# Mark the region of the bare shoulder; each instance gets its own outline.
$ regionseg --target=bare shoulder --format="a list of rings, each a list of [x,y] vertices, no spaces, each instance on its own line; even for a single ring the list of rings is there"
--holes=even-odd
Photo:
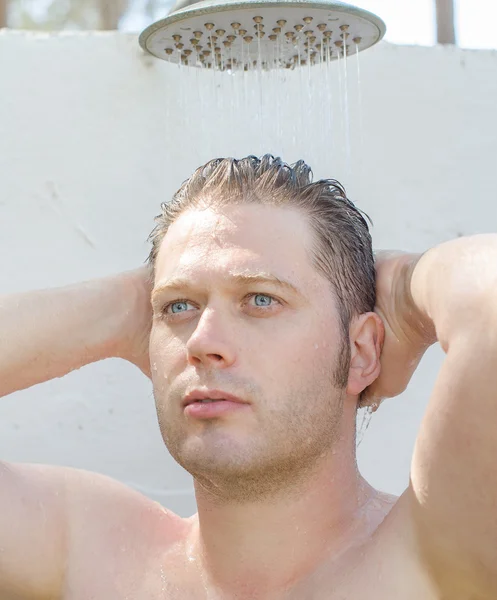
[[[173,574],[183,572],[182,567],[185,561],[185,544],[191,527],[190,520],[182,518],[128,486],[107,476],[80,470],[72,470],[67,476],[67,497],[68,515],[65,589],[62,597],[66,599],[93,597],[112,599],[128,597],[139,598],[156,597],[157,591],[165,588]]]
[[[74,597],[63,592],[67,585],[79,590],[82,584],[81,573],[85,573],[84,581],[95,581],[95,573],[114,569],[118,565],[126,572],[132,564],[141,569],[149,556],[167,553],[176,541],[183,539],[188,528],[188,522],[129,487],[107,476],[79,469],[48,465],[0,462],[0,537],[1,541],[0,570],[0,597],[24,599]],[[122,565],[117,560],[125,548],[138,550],[139,555]]]
[[[158,521],[164,524],[163,534],[169,533],[171,537],[185,528],[186,521],[149,498],[121,482],[108,476],[98,473],[76,468],[52,465],[0,462],[0,482],[2,490],[1,500],[12,505],[7,513],[12,515],[19,511],[19,517],[31,515],[35,519],[39,517],[53,524],[57,531],[73,529],[83,519],[87,528],[93,520],[105,519],[109,523],[125,518],[129,519],[133,516],[143,524],[149,521],[156,527]]]
[[[84,532],[86,536],[93,529],[98,529],[100,535],[114,531],[116,526],[126,528],[126,535],[131,535],[135,526],[140,529],[141,535],[148,536],[158,532],[163,543],[173,542],[185,532],[186,521],[156,502],[125,484],[106,475],[80,469],[71,468],[64,471],[66,491],[69,533],[73,540]]]
[[[16,464],[1,461],[0,466],[0,537],[1,541],[0,570],[0,597],[32,598],[57,596],[63,580],[65,545],[64,529],[66,521],[64,487],[61,483],[62,479],[57,471],[44,465]]]

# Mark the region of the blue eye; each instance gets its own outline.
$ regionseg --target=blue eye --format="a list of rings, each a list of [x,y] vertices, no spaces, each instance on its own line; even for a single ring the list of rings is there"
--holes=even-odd
[[[188,304],[190,304],[186,301],[177,301],[175,302],[170,304],[167,308],[174,314],[188,310]]]
[[[270,306],[270,305],[272,301],[272,297],[264,294],[256,294],[255,296],[254,294],[254,299],[256,306],[263,307]]]

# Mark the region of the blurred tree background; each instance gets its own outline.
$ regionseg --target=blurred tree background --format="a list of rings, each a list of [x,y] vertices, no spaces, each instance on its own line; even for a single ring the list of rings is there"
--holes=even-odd
[[[132,11],[138,11],[151,20],[164,17],[173,5],[174,0],[30,0],[0,0],[0,28],[8,26],[12,28],[42,30],[116,30],[124,18]]]
[[[176,0],[0,0],[0,28],[7,27],[24,29],[47,30],[115,30],[120,28],[120,24],[132,13],[139,14],[150,22],[156,19],[165,17],[174,4]],[[447,44],[455,44],[454,7],[454,0],[433,0],[434,11],[436,18],[438,43]],[[355,0],[349,0],[353,4]]]

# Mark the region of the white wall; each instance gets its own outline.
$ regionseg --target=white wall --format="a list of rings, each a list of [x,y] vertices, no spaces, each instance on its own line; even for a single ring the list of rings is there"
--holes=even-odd
[[[303,157],[315,168],[316,176],[335,177],[345,182],[353,199],[373,218],[375,246],[421,250],[457,235],[493,231],[497,228],[496,158],[497,154],[497,52],[442,48],[400,47],[383,44],[360,56],[361,96],[355,57],[348,62],[349,125],[342,106],[345,74],[300,71],[266,79],[261,91],[257,77],[239,85],[236,78],[183,70],[143,55],[133,35],[112,34],[40,35],[3,31],[0,40],[0,293],[61,285],[130,268],[142,263],[149,249],[145,241],[162,200],[167,199],[195,167],[214,156],[278,153],[288,162]],[[132,365],[112,359],[3,399],[0,405],[0,455],[4,460],[55,463],[100,471],[127,482],[185,516],[195,511],[190,478],[169,456],[158,431],[150,383]],[[433,349],[422,364],[406,394],[385,404],[372,420],[359,449],[360,467],[373,484],[397,494],[406,486],[415,435],[441,360],[440,350]]]

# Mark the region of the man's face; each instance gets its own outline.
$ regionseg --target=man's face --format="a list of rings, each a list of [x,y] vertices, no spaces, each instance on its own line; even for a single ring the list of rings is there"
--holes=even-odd
[[[172,224],[162,243],[156,264],[155,288],[153,293],[154,319],[150,343],[150,353],[155,399],[163,439],[174,458],[197,479],[228,486],[245,479],[268,489],[296,475],[329,453],[338,435],[344,392],[335,386],[337,356],[343,349],[337,306],[329,282],[311,265],[310,250],[314,240],[312,230],[303,215],[295,209],[250,204],[211,209],[186,211]],[[188,413],[182,405],[185,395],[196,389],[217,389],[237,396],[249,403],[215,417],[199,419]]]

